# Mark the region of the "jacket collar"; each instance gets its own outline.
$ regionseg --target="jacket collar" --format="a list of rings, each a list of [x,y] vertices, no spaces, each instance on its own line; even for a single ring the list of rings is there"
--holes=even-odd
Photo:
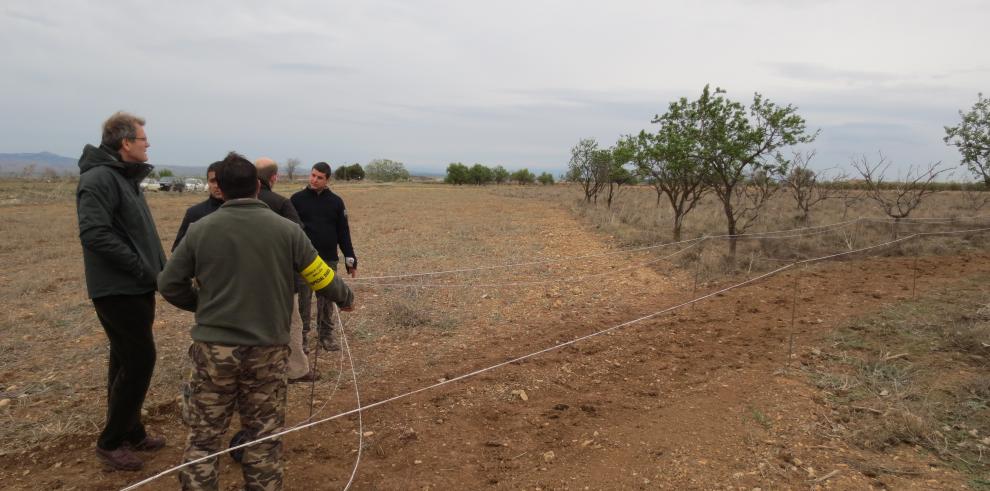
[[[265,203],[255,198],[241,198],[224,201],[220,208],[237,207],[268,207]]]

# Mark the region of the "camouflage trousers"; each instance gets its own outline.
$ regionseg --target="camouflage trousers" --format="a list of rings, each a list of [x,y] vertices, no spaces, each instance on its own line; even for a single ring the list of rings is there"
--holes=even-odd
[[[219,451],[224,444],[224,437],[236,408],[239,416],[241,427],[252,440],[278,432],[284,427],[286,395],[286,364],[288,348],[284,346],[228,346],[210,343],[195,342],[188,348],[192,369],[188,381],[183,388],[182,417],[189,430],[182,462],[195,460]],[[283,485],[282,446],[280,437],[245,447],[241,463],[246,490],[281,490]],[[214,457],[181,469],[179,479],[183,490],[217,490],[219,486],[218,458]]]

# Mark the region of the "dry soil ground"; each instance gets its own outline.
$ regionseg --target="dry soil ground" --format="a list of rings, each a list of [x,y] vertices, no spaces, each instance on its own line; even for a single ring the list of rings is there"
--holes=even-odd
[[[912,298],[982,284],[990,277],[990,257],[985,250],[939,257],[882,257],[869,255],[792,270],[683,308],[365,411],[362,420],[347,415],[285,437],[286,489],[343,489],[356,466],[352,489],[967,489],[973,479],[920,447],[901,445],[878,452],[855,446],[833,433],[837,409],[811,381],[807,368],[830,352],[829,336],[843,323]],[[315,386],[291,385],[287,421],[305,421],[314,401],[317,419],[333,416],[357,405],[349,364],[354,364],[362,404],[374,403],[630,321],[746,279],[717,278],[696,286],[691,272],[660,258],[676,250],[665,248],[619,254],[609,238],[590,231],[564,207],[480,190],[439,186],[360,186],[338,187],[348,206],[363,280],[353,282],[360,307],[342,318],[351,356],[321,354],[317,362],[324,378]],[[104,408],[105,338],[86,297],[70,185],[26,195],[7,184],[2,208],[0,291],[4,306],[0,353],[0,387],[4,397],[0,481],[6,489],[118,489],[178,464],[185,435],[175,403],[182,377],[191,317],[159,300],[156,330],[160,356],[147,407],[149,427],[170,439],[168,448],[149,457],[141,473],[104,472],[92,451]],[[167,249],[185,208],[204,196],[151,194],[148,198]],[[399,279],[372,277],[555,259],[541,264]],[[239,468],[223,457],[222,489],[238,489]],[[147,485],[143,489],[175,489],[174,474]]]

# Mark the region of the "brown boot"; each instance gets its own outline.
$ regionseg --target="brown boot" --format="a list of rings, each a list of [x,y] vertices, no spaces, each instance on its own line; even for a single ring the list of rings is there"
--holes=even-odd
[[[105,466],[115,470],[132,471],[140,470],[143,466],[142,461],[128,446],[124,445],[114,450],[106,450],[96,447],[96,453]]]
[[[311,382],[319,380],[319,375],[315,371],[311,370],[304,375],[297,378],[289,379],[289,383],[300,383]]]
[[[339,351],[340,347],[334,338],[332,331],[330,332],[320,334],[319,339],[320,346],[326,351],[330,352],[335,351]]]
[[[164,448],[166,441],[164,437],[157,437],[148,435],[141,441],[134,444],[130,444],[131,448],[138,451],[144,451],[148,452],[152,451],[156,451]]]

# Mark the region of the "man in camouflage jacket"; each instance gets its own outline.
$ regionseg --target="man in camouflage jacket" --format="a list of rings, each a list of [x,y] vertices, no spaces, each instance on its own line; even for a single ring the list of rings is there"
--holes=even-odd
[[[225,200],[219,210],[192,224],[158,279],[159,291],[169,303],[196,313],[189,353],[193,371],[183,391],[183,419],[190,430],[183,458],[186,463],[219,451],[235,408],[239,414],[242,429],[253,441],[281,431],[285,422],[286,369],[295,276],[301,274],[316,294],[350,311],[354,294],[320,257],[298,225],[274,213],[257,198],[259,183],[255,166],[236,153],[230,153],[217,171],[218,184]],[[245,489],[274,490],[282,489],[281,439],[274,438],[246,447],[241,460]],[[214,458],[182,468],[179,479],[184,490],[219,489],[218,460]]]

